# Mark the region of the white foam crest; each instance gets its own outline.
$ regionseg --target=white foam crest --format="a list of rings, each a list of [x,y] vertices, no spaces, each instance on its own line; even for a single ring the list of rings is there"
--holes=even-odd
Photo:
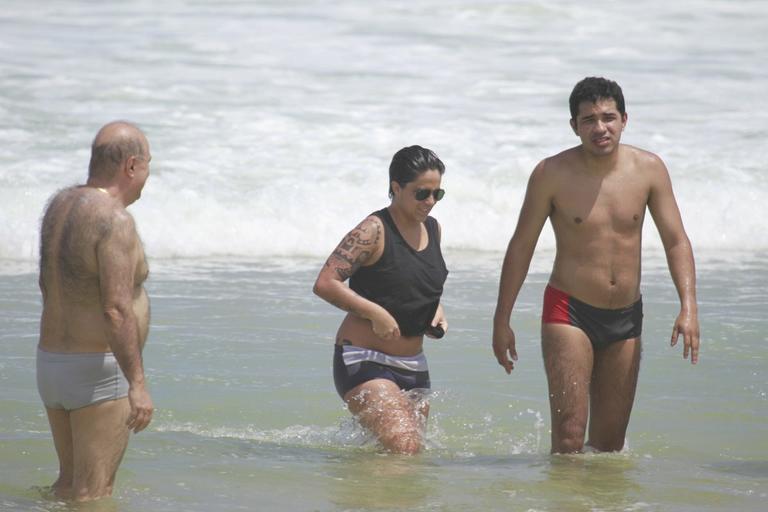
[[[278,178],[265,178],[258,188],[206,187],[197,183],[182,184],[165,176],[152,177],[141,201],[130,208],[136,217],[139,230],[151,258],[203,258],[224,255],[251,257],[280,256],[305,256],[322,257],[330,253],[345,233],[372,211],[388,204],[384,189],[326,175],[322,181],[290,181]],[[696,251],[768,251],[768,232],[764,228],[764,219],[768,217],[768,184],[738,176],[742,171],[735,170],[726,190],[718,180],[682,175],[673,177],[676,194],[686,229]],[[442,225],[444,250],[503,251],[515,227],[527,180],[518,170],[504,180],[501,170],[483,183],[457,168],[443,179],[448,195],[432,212]],[[0,190],[0,259],[36,260],[38,256],[39,221],[52,187],[41,182],[40,187],[11,187]],[[644,246],[658,250],[662,244],[649,214],[644,233]],[[539,248],[549,250],[554,247],[554,237],[547,223],[539,240]]]

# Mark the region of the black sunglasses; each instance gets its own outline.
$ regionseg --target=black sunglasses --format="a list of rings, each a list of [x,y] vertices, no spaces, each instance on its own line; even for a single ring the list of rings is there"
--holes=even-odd
[[[443,198],[445,194],[445,190],[440,188],[432,190],[419,188],[415,190],[414,196],[417,201],[423,201],[427,199],[431,195],[435,201],[439,201]]]

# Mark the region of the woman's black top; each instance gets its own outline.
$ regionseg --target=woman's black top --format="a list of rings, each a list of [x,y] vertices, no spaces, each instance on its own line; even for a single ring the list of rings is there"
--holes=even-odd
[[[384,307],[396,319],[402,336],[415,336],[423,334],[434,318],[448,273],[440,248],[438,224],[434,218],[427,217],[425,224],[428,235],[428,246],[421,251],[415,250],[407,243],[398,230],[387,208],[371,214],[380,218],[384,226],[384,248],[380,259],[372,265],[360,267],[351,277],[349,283],[350,288],[363,297]]]

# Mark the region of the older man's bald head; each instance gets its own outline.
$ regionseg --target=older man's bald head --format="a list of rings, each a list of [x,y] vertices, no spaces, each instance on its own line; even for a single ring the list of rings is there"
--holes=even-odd
[[[142,131],[134,124],[124,121],[115,121],[107,124],[101,128],[94,139],[89,167],[89,179],[95,178],[107,180],[114,178],[122,163],[132,156],[146,158],[148,151],[148,142]]]

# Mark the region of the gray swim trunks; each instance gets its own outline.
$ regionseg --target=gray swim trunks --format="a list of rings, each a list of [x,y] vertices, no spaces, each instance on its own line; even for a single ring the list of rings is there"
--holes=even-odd
[[[108,400],[114,400],[127,396],[129,386],[113,354],[109,353],[61,353],[47,352],[37,348],[37,383],[40,396],[46,408],[72,410]]]

